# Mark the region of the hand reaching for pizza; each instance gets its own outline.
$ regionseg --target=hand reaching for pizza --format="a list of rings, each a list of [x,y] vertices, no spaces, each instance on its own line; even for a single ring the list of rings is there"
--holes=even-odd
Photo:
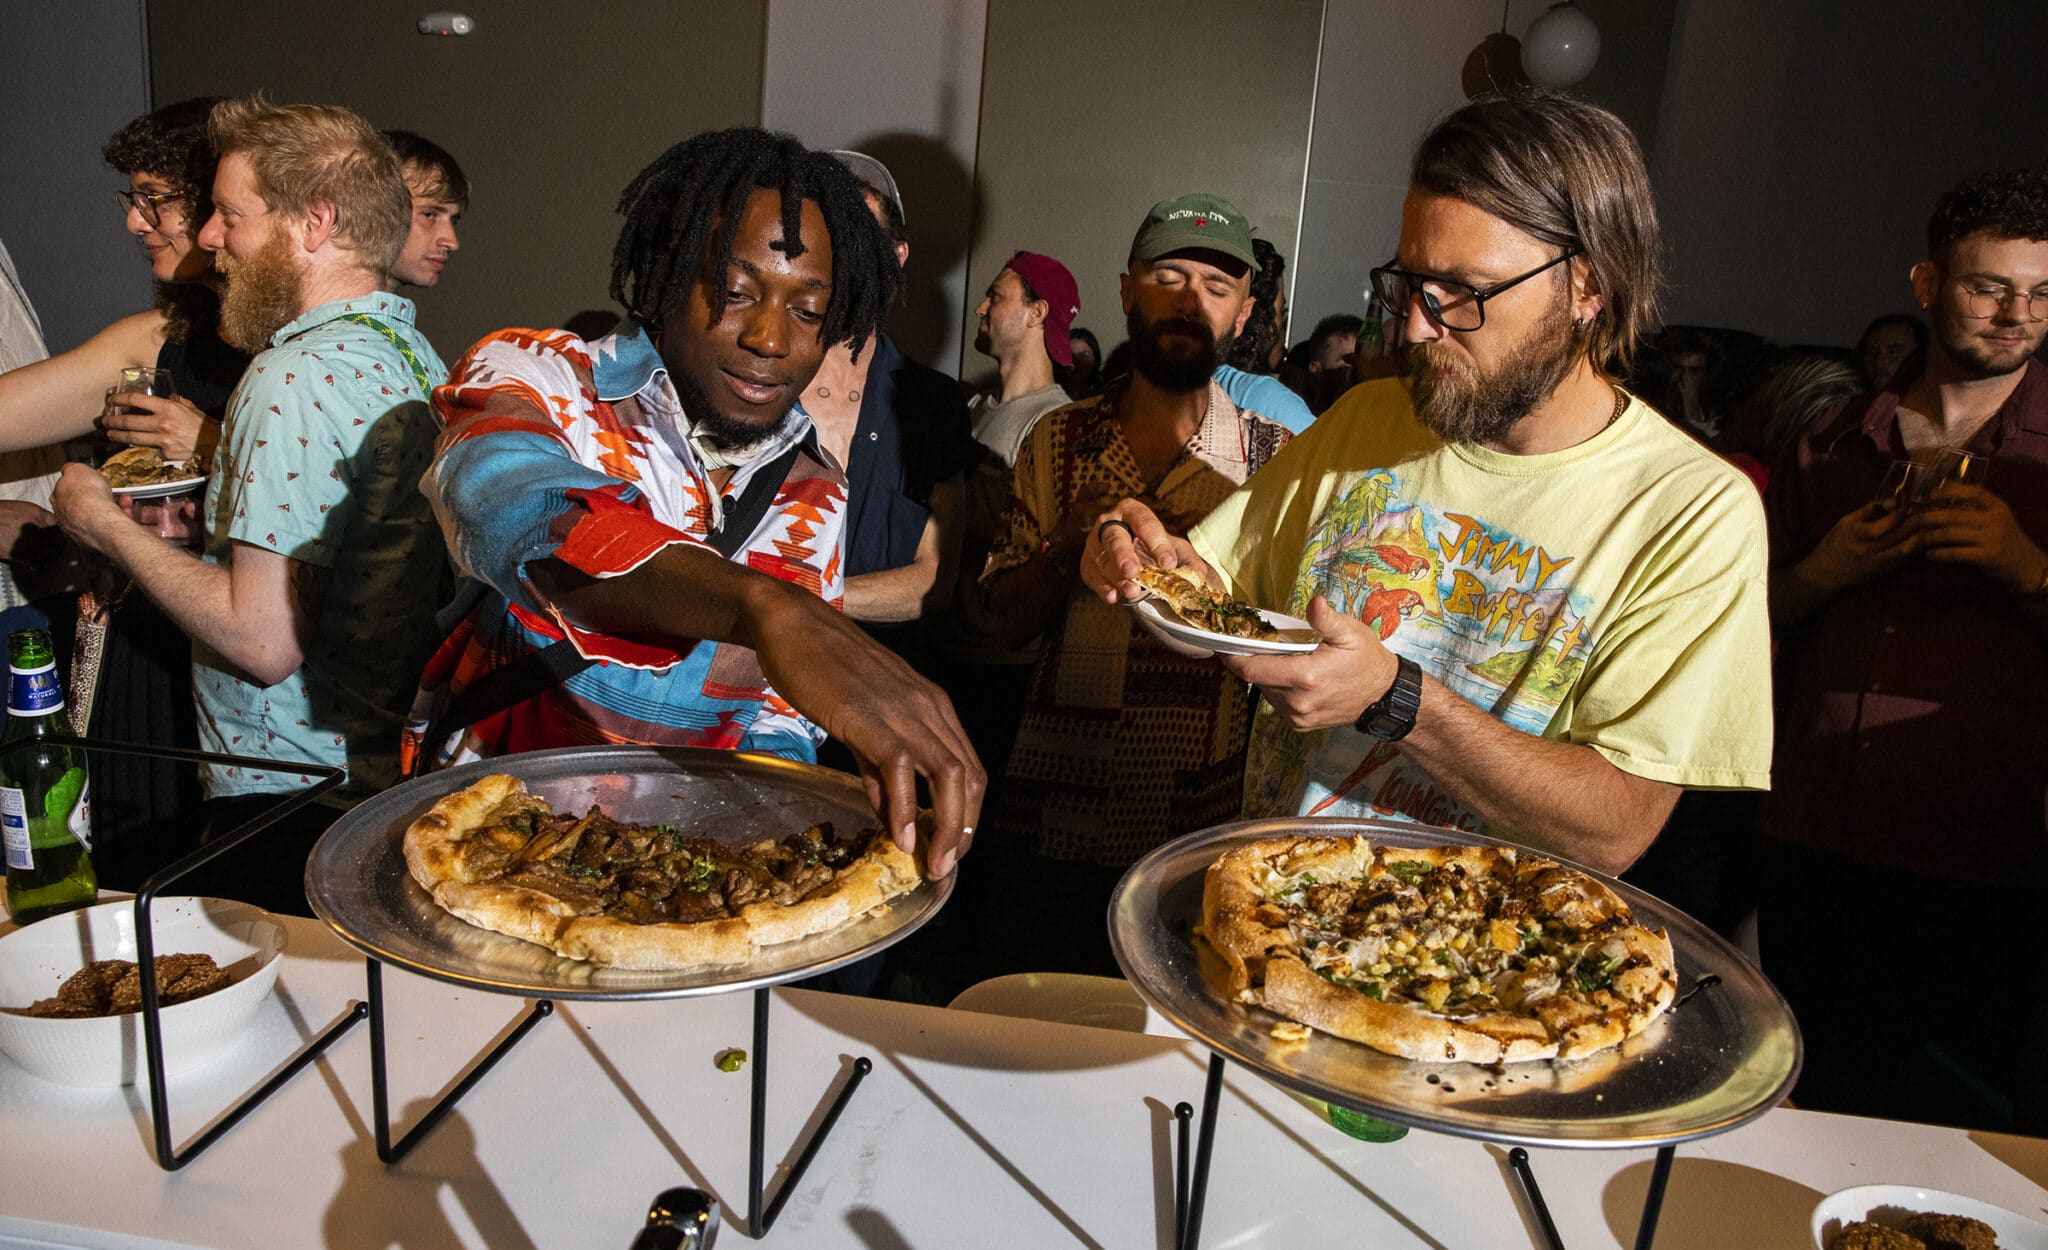
[[[1079,566],[1084,583],[1106,603],[1135,602],[1150,593],[1134,579],[1148,563],[1166,569],[1185,567],[1197,570],[1212,587],[1221,584],[1186,539],[1170,534],[1154,512],[1140,500],[1124,499],[1089,532]]]
[[[900,848],[915,849],[919,777],[928,783],[935,820],[926,864],[933,879],[946,877],[971,842],[986,785],[985,774],[947,696],[892,652],[875,643],[850,620],[802,591],[774,595],[756,649],[764,676],[800,712],[844,744],[856,758],[869,797]]]
[[[1254,685],[1294,731],[1305,732],[1352,724],[1369,705],[1383,696],[1393,684],[1399,659],[1383,645],[1376,630],[1364,622],[1340,612],[1319,594],[1310,602],[1306,619],[1322,637],[1322,644],[1312,654],[1283,656],[1224,656],[1223,663],[1236,675]]]
[[[2008,505],[1998,496],[1979,486],[1947,482],[1903,523],[1907,539],[1927,560],[1974,565],[2014,595],[2029,595],[2041,584],[2048,557],[2020,528]]]

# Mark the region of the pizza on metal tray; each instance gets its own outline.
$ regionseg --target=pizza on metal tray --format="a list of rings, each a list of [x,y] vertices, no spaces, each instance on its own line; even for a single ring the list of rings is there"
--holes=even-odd
[[[743,964],[760,949],[848,926],[922,882],[921,858],[905,853],[876,828],[843,838],[827,823],[778,839],[735,845],[667,826],[631,824],[613,819],[594,807],[581,817],[559,813],[512,775],[492,775],[443,798],[405,831],[403,848],[410,875],[446,910],[469,923],[548,947],[563,956],[622,968],[671,970]]]
[[[1591,1055],[1642,1031],[1672,1004],[1677,987],[1673,948],[1665,932],[1636,924],[1625,901],[1596,878],[1532,854],[1501,846],[1374,847],[1366,838],[1292,837],[1242,844],[1221,855],[1206,872],[1203,901],[1204,936],[1228,964],[1230,996],[1322,1031],[1413,1060],[1494,1063]]]

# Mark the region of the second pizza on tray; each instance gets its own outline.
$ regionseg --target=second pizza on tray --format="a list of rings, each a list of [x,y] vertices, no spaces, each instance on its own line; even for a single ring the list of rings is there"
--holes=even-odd
[[[877,828],[843,836],[827,823],[781,837],[740,844],[672,826],[627,823],[593,808],[581,815],[559,813],[509,775],[492,775],[443,798],[405,830],[403,851],[411,876],[443,909],[472,924],[545,946],[566,957],[625,968],[676,970],[725,967],[748,962],[760,949],[847,927],[921,883],[921,864]]]
[[[1364,837],[1290,837],[1240,844],[1220,856],[1206,872],[1202,910],[1205,936],[1228,964],[1230,996],[1321,1031],[1413,1060],[1488,1063],[1585,1056],[1616,1045],[1644,1029],[1673,1003],[1678,978],[1667,933],[1637,924],[1625,901],[1594,877],[1531,854],[1500,846],[1375,847]],[[1281,1024],[1275,1036],[1288,1037],[1295,1026]]]

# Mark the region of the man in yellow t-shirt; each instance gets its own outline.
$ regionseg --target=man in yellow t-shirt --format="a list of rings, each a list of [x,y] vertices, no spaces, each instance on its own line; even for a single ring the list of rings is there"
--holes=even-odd
[[[1531,92],[1469,103],[1425,137],[1414,159],[1396,261],[1372,274],[1378,296],[1405,321],[1405,377],[1358,386],[1183,540],[1171,539],[1143,505],[1127,501],[1103,519],[1083,558],[1084,577],[1104,599],[1135,600],[1141,559],[1194,566],[1243,600],[1308,617],[1325,641],[1312,655],[1229,660],[1265,696],[1247,765],[1247,814],[1370,815],[1507,836],[1606,871],[1622,871],[1655,839],[1683,788],[1766,788],[1771,740],[1764,532],[1760,500],[1744,478],[1611,382],[1607,363],[1625,359],[1654,318],[1658,244],[1654,210],[1638,146],[1613,114],[1557,93]]]

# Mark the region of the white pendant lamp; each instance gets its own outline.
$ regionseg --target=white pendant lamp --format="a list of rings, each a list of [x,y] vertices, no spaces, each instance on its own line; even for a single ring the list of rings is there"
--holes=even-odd
[[[1522,41],[1521,64],[1529,80],[1542,86],[1565,87],[1581,81],[1591,72],[1599,56],[1601,44],[1599,30],[1593,21],[1570,0],[1553,6],[1530,25]]]

